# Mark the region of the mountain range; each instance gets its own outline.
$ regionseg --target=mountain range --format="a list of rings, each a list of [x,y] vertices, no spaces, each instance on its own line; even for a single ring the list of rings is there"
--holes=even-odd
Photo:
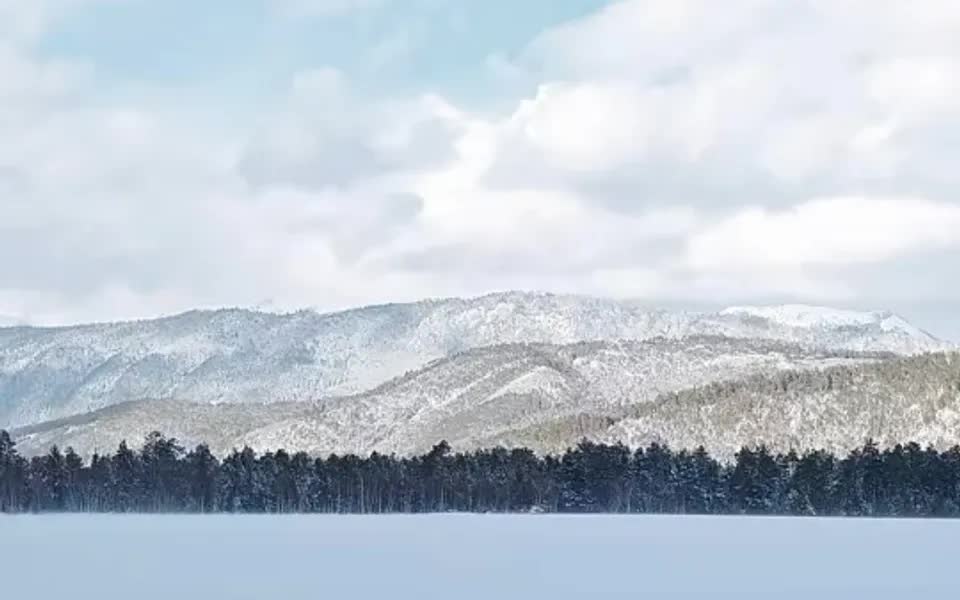
[[[317,452],[420,452],[443,438],[462,448],[518,443],[544,450],[561,449],[584,436],[638,443],[652,439],[728,447],[741,429],[699,438],[673,420],[664,405],[720,382],[754,382],[763,377],[838,369],[868,369],[909,356],[952,351],[953,347],[888,312],[860,312],[802,306],[736,307],[717,312],[675,312],[647,309],[637,303],[593,298],[512,292],[469,299],[450,299],[375,306],[328,314],[309,311],[281,314],[242,310],[196,311],[157,320],[56,328],[0,327],[0,428],[14,429],[25,451],[42,452],[51,444],[70,445],[85,453],[113,448],[122,439],[136,441],[155,428],[189,443],[207,442],[220,453],[244,444],[262,450],[283,447]],[[703,414],[679,408],[673,411],[692,427]],[[759,417],[736,396],[742,419],[753,424]],[[786,397],[772,388],[768,396]]]

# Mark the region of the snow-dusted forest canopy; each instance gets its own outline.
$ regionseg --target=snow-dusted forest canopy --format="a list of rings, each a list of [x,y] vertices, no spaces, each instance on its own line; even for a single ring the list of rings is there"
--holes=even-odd
[[[110,456],[95,455],[88,464],[70,448],[63,452],[54,446],[46,455],[23,459],[7,432],[0,432],[0,512],[381,513],[471,512],[572,512],[845,516],[960,517],[960,446],[943,452],[911,443],[880,451],[872,442],[842,457],[822,451],[775,454],[764,447],[740,449],[731,463],[717,461],[703,450],[675,452],[657,444],[633,451],[622,445],[602,445],[585,441],[560,456],[540,456],[527,449],[495,449],[453,454],[445,441],[417,457],[334,455],[318,459],[303,453],[271,452],[259,455],[249,448],[236,450],[221,461],[202,445],[188,452],[173,439],[151,433],[137,452],[124,443]]]

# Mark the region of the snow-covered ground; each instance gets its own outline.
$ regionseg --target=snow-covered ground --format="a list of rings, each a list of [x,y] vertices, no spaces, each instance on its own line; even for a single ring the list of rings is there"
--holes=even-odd
[[[960,546],[960,521],[574,516],[437,515],[433,516],[349,517],[303,516],[278,517],[0,516],[0,590],[9,598],[125,600],[300,599],[542,599],[557,600],[595,598],[836,600],[923,598],[927,600],[960,598],[956,559]]]

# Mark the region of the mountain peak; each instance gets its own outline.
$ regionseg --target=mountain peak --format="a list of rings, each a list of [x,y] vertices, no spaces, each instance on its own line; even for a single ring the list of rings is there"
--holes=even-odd
[[[414,303],[373,306],[326,314],[309,311],[281,314],[235,309],[196,311],[162,319],[78,327],[0,329],[0,426],[21,425],[96,409],[133,399],[182,399],[201,402],[255,402],[294,401],[360,393],[432,361],[475,348],[518,343],[571,344],[581,342],[633,340],[676,340],[699,336],[717,336],[735,340],[756,339],[777,340],[805,347],[841,351],[921,354],[951,347],[889,313],[867,313],[798,305],[771,307],[735,307],[719,313],[692,313],[650,310],[634,302],[583,296],[519,292],[505,292],[469,299],[441,299]]]
[[[802,304],[785,304],[781,305],[757,306],[733,306],[721,311],[720,315],[739,315],[759,317],[785,326],[800,328],[831,327],[849,327],[879,324],[886,330],[898,329],[916,331],[916,328],[900,317],[889,311],[861,311]]]

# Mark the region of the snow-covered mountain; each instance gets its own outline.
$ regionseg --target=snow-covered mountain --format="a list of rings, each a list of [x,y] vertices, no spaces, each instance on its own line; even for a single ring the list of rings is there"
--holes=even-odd
[[[877,351],[910,354],[939,350],[950,346],[888,313],[850,313],[808,307],[740,308],[714,313],[690,313],[649,310],[635,303],[584,297],[526,293],[503,293],[468,299],[450,299],[367,307],[331,314],[304,311],[283,315],[243,310],[197,311],[158,320],[57,328],[0,328],[0,427],[10,428],[75,415],[134,400],[184,400],[207,403],[256,403],[301,401],[361,393],[426,363],[475,348],[516,343],[568,344],[596,340],[642,340],[707,335],[746,339],[771,339],[836,350]]]
[[[790,304],[774,306],[743,306],[731,307],[721,311],[720,315],[754,317],[788,327],[806,329],[818,329],[867,328],[876,327],[885,332],[898,332],[919,340],[930,336],[890,311],[874,312],[864,312],[814,306]]]
[[[655,401],[637,405],[623,412],[625,416],[609,427],[603,424],[589,432],[590,436],[603,441],[619,441],[635,447],[656,441],[680,448],[695,448],[702,445],[715,456],[729,459],[742,447],[763,444],[775,450],[817,448],[843,454],[871,439],[883,448],[910,441],[945,449],[960,444],[960,353],[941,353],[825,370],[758,375],[735,382],[717,383],[662,396]]]
[[[160,430],[189,444],[206,442],[219,454],[246,445],[261,450],[285,448],[320,453],[417,453],[426,451],[443,438],[458,448],[481,447],[524,431],[536,431],[550,439],[518,436],[513,442],[533,447],[576,442],[575,433],[554,439],[548,435],[550,425],[565,418],[586,413],[601,418],[621,417],[630,408],[653,400],[663,393],[724,379],[738,379],[779,370],[819,368],[873,361],[880,357],[811,350],[779,342],[694,337],[681,340],[661,339],[643,341],[585,342],[567,345],[518,344],[483,347],[441,359],[419,370],[397,378],[366,393],[317,403],[245,404],[207,404],[167,401],[145,401],[118,405],[96,412],[17,431],[24,452],[43,452],[51,445],[72,446],[82,453],[114,449],[123,438],[136,443],[152,430]]]
[[[0,328],[9,327],[19,326],[24,324],[21,319],[8,315],[0,314]]]

